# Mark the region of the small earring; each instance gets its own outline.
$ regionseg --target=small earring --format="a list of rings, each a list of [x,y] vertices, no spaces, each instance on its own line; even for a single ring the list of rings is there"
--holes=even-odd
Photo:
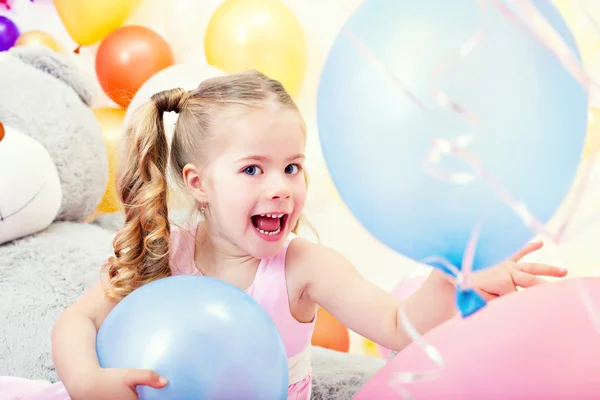
[[[203,204],[205,203],[200,203],[199,211],[203,214],[206,212],[207,205]]]

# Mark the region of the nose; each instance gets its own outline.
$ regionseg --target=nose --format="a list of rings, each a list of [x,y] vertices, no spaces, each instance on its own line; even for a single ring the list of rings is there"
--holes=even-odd
[[[269,180],[267,189],[266,193],[268,198],[274,200],[286,199],[291,197],[291,189],[289,183],[285,178],[278,175],[276,175]]]
[[[4,126],[0,121],[0,142],[4,139],[5,135],[5,131]]]

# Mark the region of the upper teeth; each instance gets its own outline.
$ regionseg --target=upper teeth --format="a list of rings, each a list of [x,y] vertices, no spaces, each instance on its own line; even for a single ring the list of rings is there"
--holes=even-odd
[[[264,217],[275,218],[279,218],[283,217],[284,214],[260,214],[260,216]]]

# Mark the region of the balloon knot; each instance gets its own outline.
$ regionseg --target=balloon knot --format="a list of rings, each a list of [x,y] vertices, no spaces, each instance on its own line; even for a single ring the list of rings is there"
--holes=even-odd
[[[470,288],[464,289],[465,290],[459,288],[457,291],[456,298],[457,306],[463,318],[465,318],[473,314],[485,306],[486,302],[474,289]]]
[[[74,51],[75,54],[80,54],[80,52],[81,46],[78,46]]]

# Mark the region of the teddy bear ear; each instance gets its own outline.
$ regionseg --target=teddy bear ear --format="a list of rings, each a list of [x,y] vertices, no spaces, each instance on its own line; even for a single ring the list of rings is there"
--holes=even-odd
[[[43,71],[62,81],[74,89],[77,94],[86,105],[91,106],[95,93],[90,78],[85,75],[83,71],[72,62],[67,55],[57,53],[43,46],[15,46],[7,52],[23,62]]]

